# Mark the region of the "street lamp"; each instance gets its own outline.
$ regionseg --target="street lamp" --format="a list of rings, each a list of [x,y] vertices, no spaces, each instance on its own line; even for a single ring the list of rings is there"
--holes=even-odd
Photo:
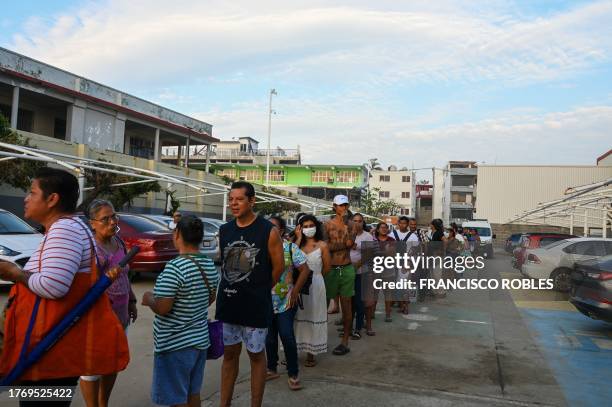
[[[266,186],[269,186],[270,176],[270,159],[271,137],[271,117],[273,112],[272,107],[272,96],[277,94],[276,89],[271,89],[269,99],[269,112],[268,135],[267,152],[266,157]]]

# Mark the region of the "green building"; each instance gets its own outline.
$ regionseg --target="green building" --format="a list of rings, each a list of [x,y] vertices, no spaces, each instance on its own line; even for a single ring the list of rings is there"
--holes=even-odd
[[[349,198],[359,200],[361,189],[365,186],[366,178],[364,167],[359,165],[307,165],[275,164],[270,166],[270,177],[269,184],[272,186],[319,199],[332,199],[334,195],[340,193],[347,194]],[[248,164],[223,164],[217,163],[210,165],[211,172],[219,176],[224,176],[234,180],[239,179],[262,185],[266,183],[266,165]]]

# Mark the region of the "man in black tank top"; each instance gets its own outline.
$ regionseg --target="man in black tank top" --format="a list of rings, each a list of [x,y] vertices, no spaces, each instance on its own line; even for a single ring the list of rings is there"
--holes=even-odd
[[[250,359],[251,367],[251,405],[261,406],[265,387],[266,367],[265,342],[273,311],[272,306],[271,289],[278,280],[284,268],[284,255],[281,237],[269,221],[257,216],[253,211],[255,200],[255,190],[250,183],[240,181],[232,184],[229,194],[229,205],[235,219],[220,227],[220,246],[222,262],[221,279],[218,291],[216,319],[223,321],[224,354],[221,383],[221,406],[227,406],[231,404],[234,386],[238,374],[240,353],[244,341]]]

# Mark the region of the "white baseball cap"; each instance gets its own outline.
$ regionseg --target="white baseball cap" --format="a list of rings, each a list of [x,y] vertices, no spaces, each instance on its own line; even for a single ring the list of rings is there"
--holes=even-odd
[[[347,196],[343,195],[336,195],[333,200],[333,204],[336,205],[338,205],[349,204],[349,200]]]

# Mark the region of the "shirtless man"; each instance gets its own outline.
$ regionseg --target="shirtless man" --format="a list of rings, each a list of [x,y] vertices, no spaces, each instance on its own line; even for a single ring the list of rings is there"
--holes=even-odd
[[[328,302],[339,295],[341,304],[343,325],[344,330],[341,343],[333,351],[333,355],[344,355],[349,352],[348,341],[351,334],[352,316],[352,299],[354,292],[355,271],[350,258],[350,250],[354,244],[354,231],[348,220],[349,199],[344,195],[336,195],[333,200],[334,217],[325,223],[324,227],[327,244],[331,254],[331,269],[325,276],[325,283]]]

